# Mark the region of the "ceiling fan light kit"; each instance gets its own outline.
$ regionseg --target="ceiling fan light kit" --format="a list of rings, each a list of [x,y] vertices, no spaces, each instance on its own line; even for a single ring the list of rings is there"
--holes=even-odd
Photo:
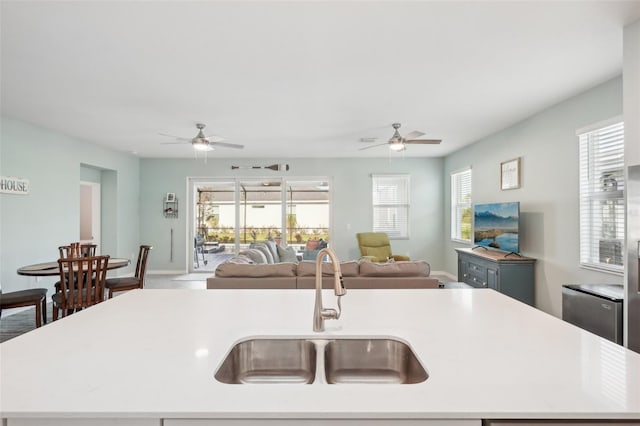
[[[208,144],[208,143],[201,141],[194,141],[193,140],[192,145],[195,150],[202,151],[212,151],[215,149]]]
[[[389,144],[389,148],[390,150],[398,152],[406,149],[405,145],[401,141],[397,141]]]

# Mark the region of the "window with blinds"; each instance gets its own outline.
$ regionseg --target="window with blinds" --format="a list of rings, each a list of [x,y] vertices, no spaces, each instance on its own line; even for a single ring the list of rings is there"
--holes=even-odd
[[[472,233],[472,207],[471,192],[472,176],[471,167],[470,168],[451,174],[451,239],[459,241],[470,242]]]
[[[409,206],[409,175],[372,175],[373,190],[372,194],[373,204],[373,232],[385,232],[391,238],[399,239],[402,238],[408,238]]]
[[[624,226],[625,215],[624,194],[624,123],[618,122],[601,125],[596,128],[578,132],[579,141],[580,197],[580,265],[618,273],[623,273],[625,231]]]

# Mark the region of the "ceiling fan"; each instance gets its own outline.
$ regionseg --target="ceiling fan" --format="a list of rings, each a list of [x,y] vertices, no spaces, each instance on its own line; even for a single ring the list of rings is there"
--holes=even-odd
[[[419,131],[414,131],[406,135],[406,137],[401,136],[398,130],[402,125],[399,123],[393,123],[394,133],[392,137],[386,142],[372,145],[361,148],[358,150],[364,150],[384,145],[388,145],[391,150],[396,151],[402,151],[406,150],[406,144],[437,144],[441,143],[441,139],[416,139],[426,134]],[[362,138],[361,141],[369,143],[375,141],[369,138]]]
[[[194,149],[200,151],[210,151],[214,150],[214,147],[221,147],[239,149],[243,149],[244,145],[221,142],[225,139],[215,135],[205,136],[203,130],[207,125],[198,122],[196,126],[198,130],[198,134],[192,138],[186,138],[168,134],[158,133],[161,135],[177,139],[179,142],[165,142],[161,144],[176,144],[191,143]]]

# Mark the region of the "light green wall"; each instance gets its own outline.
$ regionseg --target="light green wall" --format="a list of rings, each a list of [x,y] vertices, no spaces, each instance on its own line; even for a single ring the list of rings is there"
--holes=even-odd
[[[0,173],[5,176],[14,176],[30,179],[30,195],[0,194],[0,283],[4,291],[35,287],[51,287],[56,278],[48,278],[38,281],[34,278],[18,276],[15,271],[18,267],[28,264],[54,260],[58,257],[57,247],[79,239],[79,183],[82,177],[96,179],[95,173],[81,170],[89,166],[100,170],[103,193],[103,226],[106,222],[109,227],[103,229],[103,253],[119,257],[136,257],[139,240],[139,159],[134,156],[104,148],[34,126],[18,120],[2,117],[0,123]],[[105,189],[111,202],[105,205],[104,201]],[[103,178],[105,174],[111,176],[111,180]],[[132,272],[132,266],[122,273]]]
[[[393,251],[400,254],[409,254],[411,258],[428,260],[434,270],[441,268],[443,259],[442,254],[443,204],[442,159],[412,159],[408,158],[386,159],[279,159],[214,159],[212,154],[205,165],[203,160],[141,159],[141,243],[154,245],[154,249],[149,259],[149,271],[188,271],[187,214],[186,198],[187,177],[272,177],[285,176],[289,178],[309,176],[315,177],[326,176],[333,179],[332,198],[333,229],[332,246],[341,260],[357,259],[359,255],[355,233],[371,230],[372,222],[371,191],[371,174],[411,174],[410,240],[392,240]],[[167,192],[175,192],[180,204],[179,219],[164,219],[162,201]],[[269,165],[277,162],[290,164],[289,172],[273,172],[269,170],[231,170],[231,165]],[[174,236],[174,261],[170,262],[170,242],[171,228]]]
[[[80,180],[84,182],[101,183],[102,177],[100,169],[93,167],[89,165],[81,164],[80,171]]]
[[[471,165],[473,180],[472,195],[474,203],[521,201],[521,231],[520,238],[522,255],[538,258],[536,266],[536,307],[556,316],[561,317],[561,285],[573,283],[622,283],[622,277],[579,268],[579,205],[578,182],[578,141],[576,135],[578,129],[622,114],[622,78],[616,78],[549,108],[529,118],[446,157],[444,166],[445,186],[445,268],[449,272],[457,275],[457,258],[453,248],[466,246],[450,241],[450,198],[449,173]],[[520,189],[500,191],[500,163],[521,156],[522,185]]]

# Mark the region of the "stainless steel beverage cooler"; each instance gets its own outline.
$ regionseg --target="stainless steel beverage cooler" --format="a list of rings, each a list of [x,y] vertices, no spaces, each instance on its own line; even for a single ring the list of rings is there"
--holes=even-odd
[[[579,285],[564,285],[562,291],[562,318],[566,321],[602,337],[622,345],[623,341],[623,309],[624,289],[622,285],[602,284],[583,284]]]

